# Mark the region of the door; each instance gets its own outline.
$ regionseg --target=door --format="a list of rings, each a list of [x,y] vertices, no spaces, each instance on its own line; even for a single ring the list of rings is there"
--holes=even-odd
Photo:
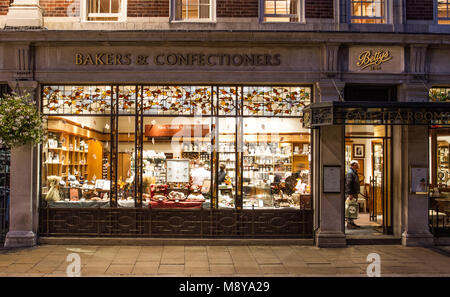
[[[392,233],[392,213],[391,190],[391,161],[390,157],[391,147],[390,148],[391,140],[387,137],[382,138],[384,139],[372,141],[372,175],[370,179],[370,199],[369,197],[370,220],[376,223],[380,223],[383,231],[383,233]]]
[[[364,234],[366,229],[368,234],[379,233],[392,234],[392,192],[391,181],[392,177],[391,172],[391,126],[346,126],[346,147],[345,152],[346,164],[346,168],[349,168],[350,160],[357,160],[359,164],[358,174],[361,182],[361,191],[358,200],[361,210],[358,219],[355,223],[362,227],[358,234]],[[365,212],[365,207],[368,212]]]

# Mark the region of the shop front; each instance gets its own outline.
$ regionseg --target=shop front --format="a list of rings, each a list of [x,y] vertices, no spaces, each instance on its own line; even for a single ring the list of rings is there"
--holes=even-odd
[[[412,103],[402,102],[330,102],[312,104],[304,109],[304,122],[306,127],[312,128],[315,134],[320,134],[320,154],[325,158],[314,164],[321,173],[321,178],[318,197],[324,208],[330,207],[324,203],[331,197],[339,210],[334,213],[342,223],[330,233],[325,216],[320,227],[326,230],[322,236],[319,228],[318,241],[322,241],[322,245],[338,245],[344,233],[347,240],[357,237],[375,238],[372,236],[389,235],[402,240],[406,244],[432,244],[433,218],[432,210],[428,213],[428,205],[433,202],[433,198],[429,199],[429,186],[428,179],[430,170],[428,158],[434,154],[429,155],[428,142],[429,127],[434,126],[444,127],[450,125],[450,114],[445,103],[419,102]],[[351,230],[344,226],[344,219],[349,215],[344,213],[346,197],[342,178],[349,169],[350,160],[356,160],[359,164],[358,172],[361,189],[358,199],[359,216],[355,217],[360,225],[361,229]],[[330,134],[343,136],[330,140],[326,140]],[[413,208],[414,216],[410,215]],[[336,152],[330,153],[333,148]],[[412,208],[407,212],[408,207]]]
[[[312,238],[312,209],[310,167],[310,132],[302,124],[302,108],[311,102],[312,87],[305,85],[128,85],[60,85],[50,84],[41,86],[42,111],[47,117],[48,140],[42,145],[40,184],[40,236],[71,236],[196,237],[287,238]]]
[[[426,37],[417,45],[416,35],[405,35],[401,42],[396,34],[381,34],[379,42],[365,41],[355,34],[288,32],[152,32],[84,32],[82,37],[73,32],[41,32],[27,36],[33,43],[18,42],[11,34],[4,49],[2,80],[7,82],[13,90],[30,90],[46,119],[47,140],[38,147],[12,151],[11,187],[11,210],[11,223],[7,238],[7,245],[33,245],[38,237],[47,239],[53,237],[211,238],[307,239],[319,246],[343,246],[359,231],[345,229],[345,202],[344,179],[350,160],[359,160],[361,185],[360,219],[372,226],[373,236],[388,235],[407,245],[428,245],[434,242],[429,193],[415,191],[423,178],[431,177],[432,188],[445,189],[445,143],[448,124],[448,103],[428,102],[429,86],[445,85],[446,51],[431,44],[434,39]],[[444,213],[439,199],[436,214]],[[27,56],[18,63],[17,52]],[[430,151],[440,152],[434,158]]]
[[[446,237],[450,236],[450,178],[449,159],[450,127],[447,125],[432,125],[430,128],[430,182],[431,186],[430,193],[430,207],[429,211],[430,221],[430,225],[433,233],[438,237]],[[450,88],[442,87],[435,87],[430,90],[430,101],[440,103],[450,102]]]

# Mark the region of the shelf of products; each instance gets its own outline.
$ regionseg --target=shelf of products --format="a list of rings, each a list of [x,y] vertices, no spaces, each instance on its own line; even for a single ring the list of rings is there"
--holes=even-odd
[[[89,140],[86,138],[79,135],[76,135],[59,132],[49,132],[47,141],[44,146],[43,151],[43,163],[48,176],[52,175],[61,177],[63,181],[67,182],[69,176],[75,176],[80,181],[87,179],[88,175],[88,164],[87,160],[89,147]]]
[[[292,199],[293,193],[301,191],[305,193],[308,189],[304,187],[300,190],[300,186],[296,189],[292,189],[289,193],[283,193],[282,190],[286,185],[286,181],[291,184],[294,183],[293,187],[307,183],[309,176],[309,143],[304,142],[300,143],[290,142],[292,143],[273,142],[268,144],[248,143],[244,144],[243,169],[244,187],[243,208],[291,207],[300,207],[299,200]]]
[[[437,154],[437,178],[438,184],[441,184],[448,185],[450,181],[449,155],[449,149],[450,147],[448,142],[446,141],[438,141]]]

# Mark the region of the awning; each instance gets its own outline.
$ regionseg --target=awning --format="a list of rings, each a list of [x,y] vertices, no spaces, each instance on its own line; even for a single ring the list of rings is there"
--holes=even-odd
[[[445,103],[441,102],[339,102],[329,102],[313,103],[305,107],[303,111],[303,123],[306,128],[315,128],[326,125],[443,125],[450,125],[450,102]]]

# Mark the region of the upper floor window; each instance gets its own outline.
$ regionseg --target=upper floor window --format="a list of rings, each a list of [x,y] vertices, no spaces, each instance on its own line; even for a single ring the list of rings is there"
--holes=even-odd
[[[263,22],[299,22],[300,2],[302,0],[261,0],[261,5],[263,13]]]
[[[84,20],[91,21],[124,21],[126,16],[126,10],[127,0],[86,0],[81,3],[85,4],[84,11]]]
[[[386,23],[386,0],[351,0],[351,23],[382,24]]]
[[[437,3],[437,16],[438,24],[450,24],[450,0],[438,0]]]
[[[215,0],[174,0],[175,11],[174,20],[197,21],[208,21],[214,19],[214,4]]]

